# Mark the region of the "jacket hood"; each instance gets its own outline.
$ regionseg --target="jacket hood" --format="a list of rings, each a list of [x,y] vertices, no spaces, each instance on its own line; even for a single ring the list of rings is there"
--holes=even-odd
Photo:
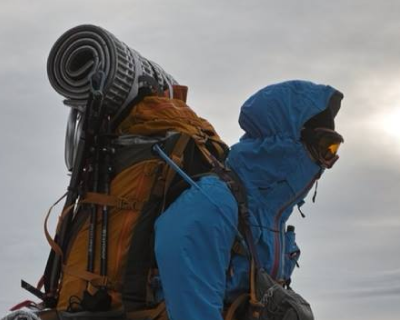
[[[310,158],[300,139],[302,128],[309,122],[318,127],[320,120],[314,121],[316,115],[324,113],[323,120],[321,126],[331,123],[332,128],[334,118],[338,112],[343,95],[333,87],[300,80],[294,80],[268,86],[260,90],[250,97],[242,106],[239,118],[239,123],[245,134],[238,143],[232,146],[227,161],[228,165],[237,172],[248,188],[255,187],[269,187],[279,181],[288,181],[295,193],[304,185],[306,180],[320,172],[321,168]]]

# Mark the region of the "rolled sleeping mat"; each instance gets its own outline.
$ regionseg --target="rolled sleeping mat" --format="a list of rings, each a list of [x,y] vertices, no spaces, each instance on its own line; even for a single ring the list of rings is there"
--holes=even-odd
[[[90,86],[89,75],[96,70],[104,71],[105,76],[104,103],[111,114],[116,114],[125,108],[137,95],[140,88],[147,87],[157,91],[163,91],[178,83],[157,64],[148,60],[119,40],[112,34],[103,28],[92,25],[80,25],[67,31],[56,41],[49,54],[47,65],[48,76],[51,84],[56,91],[66,98],[65,104],[80,106],[85,105],[89,96]]]
[[[50,83],[57,92],[67,99],[63,102],[70,106],[71,110],[67,125],[65,152],[65,160],[68,170],[72,170],[76,156],[77,146],[82,128],[81,120],[83,111],[89,97],[90,89],[90,76],[96,71],[102,71],[105,76],[104,91],[104,105],[116,124],[124,115],[132,101],[139,93],[139,89],[146,88],[159,93],[169,88],[172,97],[172,85],[177,84],[173,77],[167,73],[157,64],[148,60],[119,40],[112,34],[103,28],[92,25],[80,25],[65,32],[56,42],[51,49],[47,63],[47,72]]]

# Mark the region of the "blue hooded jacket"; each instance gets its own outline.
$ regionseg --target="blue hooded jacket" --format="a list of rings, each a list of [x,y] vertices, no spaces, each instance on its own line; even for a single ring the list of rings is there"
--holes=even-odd
[[[330,86],[320,85],[304,81],[290,81],[265,87],[249,98],[242,107],[239,119],[239,123],[245,134],[238,143],[232,146],[227,163],[239,176],[246,188],[251,216],[252,231],[256,241],[258,253],[265,269],[277,280],[288,280],[296,261],[290,261],[294,257],[290,254],[297,251],[295,246],[286,245],[286,241],[293,241],[293,232],[285,232],[285,225],[295,205],[301,205],[308,192],[322,173],[322,169],[311,159],[304,145],[300,140],[300,133],[305,123],[311,118],[325,110],[328,106],[331,98],[336,90]],[[243,257],[234,255],[232,265],[235,276],[228,279],[227,288],[227,301],[236,292],[247,288],[248,261]]]
[[[239,122],[245,134],[238,143],[232,146],[227,162],[228,166],[238,174],[247,192],[252,230],[261,262],[267,271],[277,280],[288,280],[298,256],[291,254],[299,251],[294,242],[293,232],[286,232],[285,225],[295,205],[300,204],[322,172],[321,168],[310,157],[300,138],[300,132],[307,120],[327,109],[332,96],[337,91],[331,87],[304,81],[290,81],[266,87],[259,91],[247,100],[241,108]],[[189,188],[158,219],[155,227],[156,235],[155,251],[169,317],[173,320],[220,320],[224,300],[229,303],[239,294],[247,291],[249,283],[249,260],[244,256],[231,254],[231,250],[237,231],[238,215],[237,204],[226,184],[214,176],[209,176],[201,179],[198,183],[199,188]]]

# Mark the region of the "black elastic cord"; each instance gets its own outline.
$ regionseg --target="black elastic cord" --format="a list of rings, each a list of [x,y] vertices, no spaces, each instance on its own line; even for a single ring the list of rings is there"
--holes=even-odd
[[[152,90],[149,88],[141,88],[139,91],[138,95],[129,103],[128,103],[126,107],[118,113],[117,114],[111,121],[111,131],[114,132],[121,123],[129,114],[136,105],[147,96],[149,96],[152,94]]]

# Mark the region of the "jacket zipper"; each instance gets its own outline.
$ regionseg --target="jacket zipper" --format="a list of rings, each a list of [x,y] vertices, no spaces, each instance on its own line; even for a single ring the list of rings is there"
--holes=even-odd
[[[287,208],[294,203],[306,193],[311,189],[314,183],[318,178],[320,174],[317,174],[298,194],[294,196],[294,198],[290,200],[281,207],[278,211],[278,213],[275,219],[275,224],[276,230],[279,230],[279,232],[276,232],[274,236],[274,262],[271,271],[271,277],[275,279],[278,275],[279,266],[281,265],[281,261],[282,257],[281,250],[284,240],[284,233],[280,224],[281,217]]]

